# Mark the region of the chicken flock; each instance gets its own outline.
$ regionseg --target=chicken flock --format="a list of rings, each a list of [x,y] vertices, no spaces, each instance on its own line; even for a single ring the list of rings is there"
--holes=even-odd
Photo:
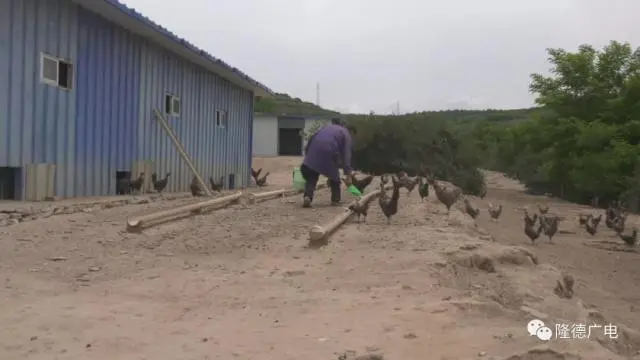
[[[406,189],[408,197],[416,187],[422,201],[429,196],[431,187],[438,201],[445,206],[448,214],[453,206],[462,199],[463,206],[461,210],[475,221],[481,215],[481,210],[473,204],[471,200],[463,194],[460,188],[453,186],[448,186],[428,176],[409,177],[406,173],[402,172],[394,175],[389,174],[380,176],[380,193],[377,197],[378,204],[383,214],[387,219],[387,224],[391,223],[392,217],[397,214],[401,188]],[[579,214],[578,221],[580,227],[584,227],[586,234],[593,236],[598,232],[598,227],[603,217],[605,225],[615,233],[626,245],[633,246],[637,244],[637,229],[633,228],[627,233],[625,225],[628,214],[628,210],[618,202],[609,205],[604,214]],[[553,239],[559,232],[559,225],[565,218],[551,213],[548,205],[538,205],[536,212],[530,213],[529,209],[524,208],[524,233],[533,244],[542,236],[548,238],[548,243],[553,244]],[[360,223],[361,216],[366,221],[371,202],[363,202],[357,201],[347,208],[357,215],[357,222]],[[363,193],[365,189],[373,181],[373,176],[367,176],[359,180],[355,175],[351,175],[351,183]],[[497,222],[503,212],[503,204],[495,205],[489,202],[487,212],[491,221]]]
[[[386,174],[379,177],[379,187],[380,193],[376,195],[378,204],[389,225],[398,211],[398,205],[400,197],[400,189],[404,188],[408,197],[416,188],[422,202],[428,197],[432,188],[437,200],[445,206],[448,214],[453,206],[461,199],[464,206],[460,209],[475,221],[481,215],[481,210],[455,186],[448,186],[430,176],[420,176],[410,177],[404,171],[396,174]],[[599,226],[604,215],[604,222],[606,227],[614,232],[626,245],[633,246],[637,244],[637,228],[634,227],[627,232],[626,222],[629,212],[620,202],[614,202],[608,206],[604,214],[582,213],[578,215],[578,224],[589,236],[595,236],[599,230]],[[541,236],[547,237],[549,243],[553,243],[553,238],[558,234],[559,224],[566,218],[550,214],[549,206],[538,204],[536,212],[531,213],[525,207],[523,221],[524,233],[534,246]],[[141,172],[136,179],[123,178],[118,180],[116,187],[117,193],[123,195],[141,191],[145,180],[145,174]],[[374,180],[374,176],[369,175],[359,178],[352,173],[348,182],[346,178],[341,179],[347,184],[351,183],[363,194]],[[357,201],[346,209],[357,214],[357,222],[360,223],[361,217],[366,222],[371,202],[363,202]],[[167,187],[171,173],[167,173],[162,179],[154,172],[151,176],[151,183],[156,193],[161,193]],[[267,185],[268,172],[263,173],[263,168],[257,169],[251,168],[251,175],[256,187],[263,187]],[[487,211],[491,221],[497,222],[503,211],[503,205],[493,205],[490,201]],[[209,187],[212,192],[221,192],[224,188],[224,176],[215,181],[213,177],[209,177]],[[201,196],[205,194],[198,180],[194,175],[190,187],[193,196]]]
[[[380,176],[379,188],[380,192],[377,196],[377,202],[382,212],[387,219],[387,224],[390,224],[393,216],[397,214],[400,195],[400,189],[403,188],[407,190],[407,197],[417,188],[422,202],[428,196],[431,188],[433,188],[438,200],[446,206],[448,211],[455,202],[459,199],[462,194],[461,190],[457,187],[449,188],[444,186],[437,181],[430,177],[409,177],[404,171],[397,174],[387,174]],[[357,220],[359,223],[362,216],[365,222],[371,202],[363,202],[357,201],[348,207],[348,210],[354,212],[357,216]],[[374,177],[370,175],[366,176],[361,179],[352,174],[350,183],[354,185],[361,193],[364,193],[365,188],[371,184]]]
[[[141,172],[135,179],[125,177],[117,180],[116,187],[116,194],[120,195],[124,195],[142,192],[145,179],[145,173]],[[154,172],[151,176],[151,184],[155,192],[162,193],[167,187],[171,173],[167,173],[163,178],[159,178],[157,173]],[[267,186],[267,179],[270,174],[269,172],[262,174],[262,169],[255,170],[252,167],[251,172],[252,178],[257,187],[262,187]],[[206,193],[202,188],[197,177],[193,176],[190,186],[190,191],[193,196],[202,196]],[[209,187],[212,192],[221,192],[224,188],[224,176],[222,176],[216,181],[213,177],[209,177]]]

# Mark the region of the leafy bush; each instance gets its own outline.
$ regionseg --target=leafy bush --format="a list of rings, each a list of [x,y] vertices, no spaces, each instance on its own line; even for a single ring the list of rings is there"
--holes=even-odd
[[[367,116],[351,116],[347,118],[348,122],[356,127],[357,131],[353,157],[354,166],[360,170],[375,175],[405,171],[410,175],[424,175],[428,172],[440,179],[449,181],[460,187],[466,193],[476,195],[481,194],[485,186],[483,174],[477,169],[477,160],[470,156],[465,156],[464,148],[452,134],[444,121],[436,119],[424,113],[419,113],[400,116],[378,116],[371,114]]]

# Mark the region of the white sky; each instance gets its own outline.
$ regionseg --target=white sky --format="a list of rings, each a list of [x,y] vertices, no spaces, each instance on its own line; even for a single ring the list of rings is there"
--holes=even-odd
[[[545,48],[554,46],[574,51],[582,42],[601,47],[611,40],[626,41],[640,47],[640,22],[632,14],[640,14],[640,0],[483,0],[394,0],[188,0],[161,2],[154,0],[123,0],[127,5],[136,9],[163,26],[277,91],[312,102],[316,100],[316,83],[320,83],[320,106],[341,111],[389,113],[399,101],[401,112],[455,108],[509,108],[528,107],[534,103],[528,91],[529,73],[548,71]]]

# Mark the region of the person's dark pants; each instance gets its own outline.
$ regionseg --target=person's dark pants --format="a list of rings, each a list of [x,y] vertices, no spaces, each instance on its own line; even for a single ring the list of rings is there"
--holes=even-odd
[[[320,174],[319,173],[303,164],[300,169],[302,175],[305,180],[305,187],[303,196],[313,200],[314,193],[319,179]],[[329,184],[331,191],[331,202],[340,202],[341,198],[341,194],[340,183],[333,180],[329,179]]]

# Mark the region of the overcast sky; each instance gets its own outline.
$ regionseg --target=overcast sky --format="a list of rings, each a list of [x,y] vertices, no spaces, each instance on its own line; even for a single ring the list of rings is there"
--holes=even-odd
[[[640,0],[393,0],[186,0],[162,2],[155,0],[124,0],[125,3],[215,56],[238,68],[274,90],[316,102],[316,83],[320,83],[320,106],[346,112],[368,112],[389,113],[398,101],[402,112],[455,108],[517,108],[533,105],[533,99],[528,91],[529,73],[548,71],[545,47],[559,47],[574,50],[584,42],[601,47],[610,40],[628,41],[640,47],[640,23],[634,15],[640,14]]]

